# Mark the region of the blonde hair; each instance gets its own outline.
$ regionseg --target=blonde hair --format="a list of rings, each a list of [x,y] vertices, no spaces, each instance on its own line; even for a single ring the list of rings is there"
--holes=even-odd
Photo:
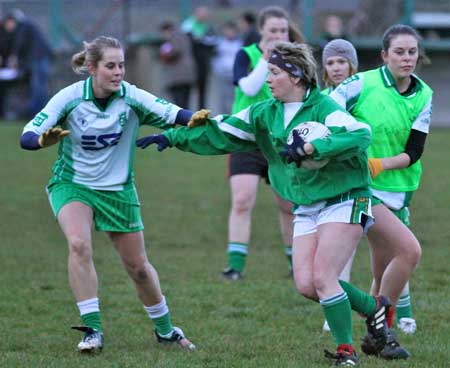
[[[299,82],[304,88],[308,88],[311,86],[315,86],[318,84],[317,69],[317,65],[311,49],[307,44],[303,43],[280,42],[275,43],[274,50],[281,54],[284,60],[299,68],[303,72]]]
[[[325,64],[323,67],[323,74],[322,78],[324,82],[326,87],[336,87],[336,86],[329,76],[326,69]],[[349,74],[347,77],[347,78],[357,73],[357,68],[346,58],[345,58],[347,61],[349,65]]]
[[[71,63],[72,68],[75,73],[80,74],[86,73],[88,64],[92,64],[96,66],[99,61],[102,60],[105,49],[110,48],[123,49],[122,44],[116,39],[111,37],[101,36],[90,42],[83,41],[84,49],[77,53],[72,56]]]

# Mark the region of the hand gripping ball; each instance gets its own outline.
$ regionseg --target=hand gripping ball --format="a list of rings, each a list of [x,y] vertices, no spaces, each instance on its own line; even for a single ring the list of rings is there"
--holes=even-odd
[[[304,122],[295,127],[290,133],[288,137],[287,143],[291,145],[293,138],[292,133],[295,129],[307,144],[308,143],[314,140],[328,137],[332,133],[325,124],[317,122],[309,121],[311,122]],[[301,163],[300,167],[307,169],[317,169],[321,168],[326,165],[329,161],[329,159],[317,160],[310,158],[305,158]]]

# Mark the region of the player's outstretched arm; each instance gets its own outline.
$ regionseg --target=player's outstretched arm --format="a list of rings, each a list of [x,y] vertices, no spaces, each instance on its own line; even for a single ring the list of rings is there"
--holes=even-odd
[[[23,133],[20,140],[20,144],[23,149],[30,150],[37,150],[46,147],[48,147],[60,141],[61,139],[70,134],[70,130],[63,130],[60,128],[50,128],[40,135],[36,133],[31,131],[27,131]]]

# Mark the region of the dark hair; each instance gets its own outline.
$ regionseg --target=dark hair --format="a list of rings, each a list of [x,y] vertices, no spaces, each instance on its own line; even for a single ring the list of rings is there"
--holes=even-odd
[[[256,16],[251,12],[247,11],[241,14],[241,18],[245,20],[249,25],[255,25],[256,21]]]
[[[291,22],[289,15],[283,8],[276,6],[269,6],[262,9],[259,14],[258,19],[258,24],[259,28],[263,27],[268,18],[282,18],[287,20],[289,25],[289,40],[292,42],[301,43],[305,43],[305,38],[296,26]]]
[[[78,74],[86,73],[88,64],[91,63],[97,66],[98,62],[103,58],[104,51],[108,48],[112,48],[123,49],[122,44],[116,39],[111,37],[101,36],[90,42],[83,42],[84,49],[81,51],[73,55],[71,63],[73,71]]]
[[[287,12],[282,8],[277,6],[270,6],[263,8],[259,13],[258,20],[258,24],[259,28],[262,28],[269,17],[270,18],[274,17],[277,18],[283,18],[289,20],[289,16]]]
[[[173,21],[167,20],[161,23],[159,27],[160,31],[171,31],[175,29],[175,23]]]
[[[416,29],[410,26],[403,24],[395,24],[387,29],[384,33],[382,39],[383,51],[387,52],[391,45],[392,39],[400,35],[409,35],[413,37],[417,40],[418,45],[419,53],[418,63],[426,64],[430,62],[424,51],[421,45],[422,38]]]

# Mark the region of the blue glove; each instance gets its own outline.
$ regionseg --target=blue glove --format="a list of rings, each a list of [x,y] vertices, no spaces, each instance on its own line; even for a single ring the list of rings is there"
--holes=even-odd
[[[298,168],[301,164],[301,161],[305,158],[306,154],[304,150],[304,145],[307,143],[303,139],[299,134],[298,130],[293,130],[292,135],[293,138],[292,143],[284,145],[284,150],[279,155],[289,163],[295,162]]]
[[[147,147],[151,144],[157,144],[157,150],[161,152],[162,151],[167,148],[171,146],[169,141],[167,137],[166,137],[162,134],[155,134],[153,135],[147,136],[139,139],[136,141],[136,145],[141,148],[143,149]]]

